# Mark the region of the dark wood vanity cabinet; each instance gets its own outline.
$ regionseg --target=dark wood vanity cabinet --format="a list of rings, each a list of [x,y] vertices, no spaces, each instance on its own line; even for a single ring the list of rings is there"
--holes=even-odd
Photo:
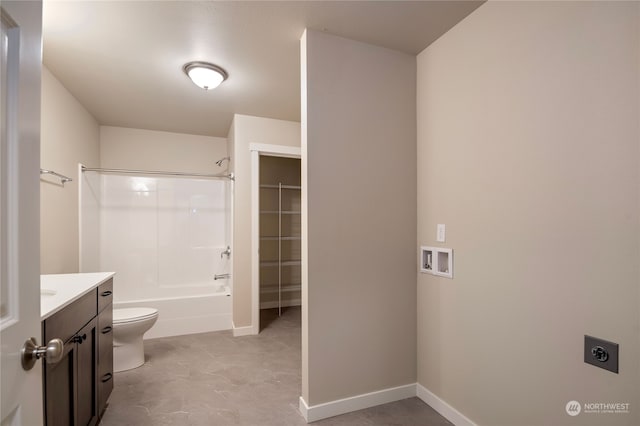
[[[64,341],[64,351],[62,360],[55,364],[43,363],[44,393],[44,414],[45,426],[87,426],[96,425],[106,406],[107,400],[113,387],[112,318],[112,280],[109,280],[90,293],[73,302],[42,322],[43,340],[48,341],[57,337]]]

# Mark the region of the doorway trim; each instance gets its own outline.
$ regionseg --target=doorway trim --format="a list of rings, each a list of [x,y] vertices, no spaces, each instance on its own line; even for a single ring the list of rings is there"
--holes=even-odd
[[[260,282],[259,275],[259,253],[260,241],[259,237],[260,227],[259,199],[260,189],[260,156],[267,156],[302,159],[301,147],[252,143],[249,146],[251,157],[251,275],[252,289],[251,293],[252,313],[252,334],[259,335],[260,327],[260,315],[259,286]]]

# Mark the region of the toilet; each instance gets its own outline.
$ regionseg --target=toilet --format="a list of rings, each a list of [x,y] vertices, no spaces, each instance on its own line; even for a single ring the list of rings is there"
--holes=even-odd
[[[121,308],[113,309],[113,353],[114,357],[113,364],[115,373],[136,368],[144,364],[144,356],[143,335],[156,323],[158,316],[158,310],[153,308]]]

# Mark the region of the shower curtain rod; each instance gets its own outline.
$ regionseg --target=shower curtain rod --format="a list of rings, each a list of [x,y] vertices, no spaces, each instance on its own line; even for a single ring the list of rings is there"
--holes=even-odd
[[[192,177],[209,178],[227,178],[234,181],[234,177],[233,173],[219,174],[186,173],[182,172],[157,171],[141,170],[116,169],[98,168],[91,168],[82,166],[82,172],[89,171],[108,173],[137,174],[165,175],[174,176]]]

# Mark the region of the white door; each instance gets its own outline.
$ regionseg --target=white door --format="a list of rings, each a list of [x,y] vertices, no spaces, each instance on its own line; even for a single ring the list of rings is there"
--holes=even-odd
[[[40,360],[28,371],[23,370],[21,362],[21,350],[26,340],[34,336],[41,345],[39,274],[39,190],[40,126],[42,5],[40,1],[6,1],[1,1],[2,68],[0,72],[1,96],[0,205],[0,341],[1,425],[41,425],[43,421],[42,402],[42,373]]]

